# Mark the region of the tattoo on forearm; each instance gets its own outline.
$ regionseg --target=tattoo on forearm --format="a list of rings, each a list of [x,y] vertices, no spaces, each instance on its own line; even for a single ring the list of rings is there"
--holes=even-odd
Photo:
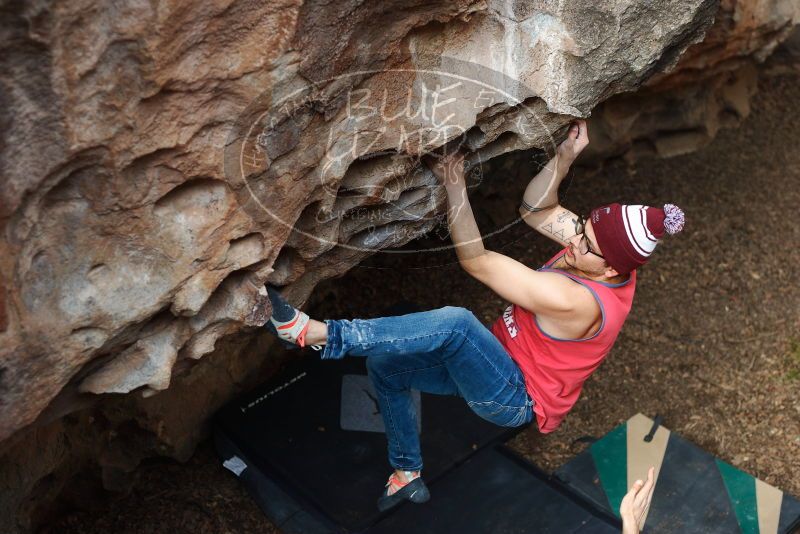
[[[565,240],[564,229],[559,227],[554,227],[553,223],[548,223],[539,227],[546,232],[561,240]]]
[[[559,223],[563,223],[566,219],[570,218],[571,212],[567,210],[565,210],[557,214],[557,220]]]
[[[543,231],[551,235],[560,241],[565,242],[575,234],[574,229],[577,221],[573,218],[573,214],[569,210],[564,210],[556,215],[556,223],[549,222],[538,227]],[[570,232],[570,223],[571,221],[573,230]]]
[[[521,206],[527,210],[532,212],[534,213],[547,210],[555,206],[553,205],[546,206],[542,207],[536,207],[531,205],[523,199],[522,202]]]

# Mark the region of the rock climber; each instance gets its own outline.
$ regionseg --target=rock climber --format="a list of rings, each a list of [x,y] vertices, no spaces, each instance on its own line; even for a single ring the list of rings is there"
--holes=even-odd
[[[485,249],[466,194],[463,153],[457,152],[427,163],[447,191],[449,228],[460,265],[470,275],[485,284],[510,304],[488,329],[467,308],[447,306],[428,311],[371,319],[315,320],[290,305],[272,285],[267,288],[273,311],[266,327],[286,342],[319,350],[323,359],[338,359],[348,356],[364,357],[386,428],[389,464],[394,468],[377,503],[381,511],[408,500],[418,504],[429,500],[429,492],[421,476],[423,465],[410,389],[435,394],[461,396],[477,415],[500,426],[527,425],[535,416],[540,433],[554,432],[578,399],[584,382],[608,355],[631,308],[636,282],[636,269],[647,262],[662,236],[681,231],[685,219],[682,211],[672,204],[656,207],[613,203],[595,208],[584,218],[559,205],[558,186],[575,160],[589,142],[586,122],[580,119],[571,125],[565,138],[548,164],[528,183],[518,213],[527,224],[564,247],[539,269],[533,269],[507,256]]]

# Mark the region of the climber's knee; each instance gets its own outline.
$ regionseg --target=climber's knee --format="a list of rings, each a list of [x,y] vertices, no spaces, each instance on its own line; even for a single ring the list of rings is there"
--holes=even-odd
[[[473,326],[477,319],[471,311],[463,307],[450,306],[446,306],[437,310],[440,314],[443,322],[450,326],[455,330],[465,331]]]

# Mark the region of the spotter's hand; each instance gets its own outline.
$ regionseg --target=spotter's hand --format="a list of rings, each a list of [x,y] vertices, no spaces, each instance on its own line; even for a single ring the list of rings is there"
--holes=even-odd
[[[589,144],[588,131],[587,125],[585,120],[580,119],[573,122],[568,131],[566,139],[558,146],[557,152],[560,158],[570,162],[574,161],[584,148]]]
[[[622,534],[637,534],[643,529],[645,517],[650,506],[655,485],[654,472],[654,467],[649,467],[647,481],[636,480],[621,502],[620,509],[620,516],[623,521],[623,527]]]

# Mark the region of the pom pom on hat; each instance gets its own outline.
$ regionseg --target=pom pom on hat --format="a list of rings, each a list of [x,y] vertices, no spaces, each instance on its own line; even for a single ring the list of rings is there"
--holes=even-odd
[[[659,208],[640,205],[623,205],[615,203],[593,209],[590,216],[598,244],[608,264],[621,274],[626,274],[646,262],[665,233],[672,235],[681,231],[685,222],[684,212],[674,204],[665,204],[663,208]]]
[[[663,209],[665,214],[664,225],[664,229],[668,234],[673,235],[679,232],[683,229],[685,219],[684,212],[677,206],[673,204],[665,204]]]

